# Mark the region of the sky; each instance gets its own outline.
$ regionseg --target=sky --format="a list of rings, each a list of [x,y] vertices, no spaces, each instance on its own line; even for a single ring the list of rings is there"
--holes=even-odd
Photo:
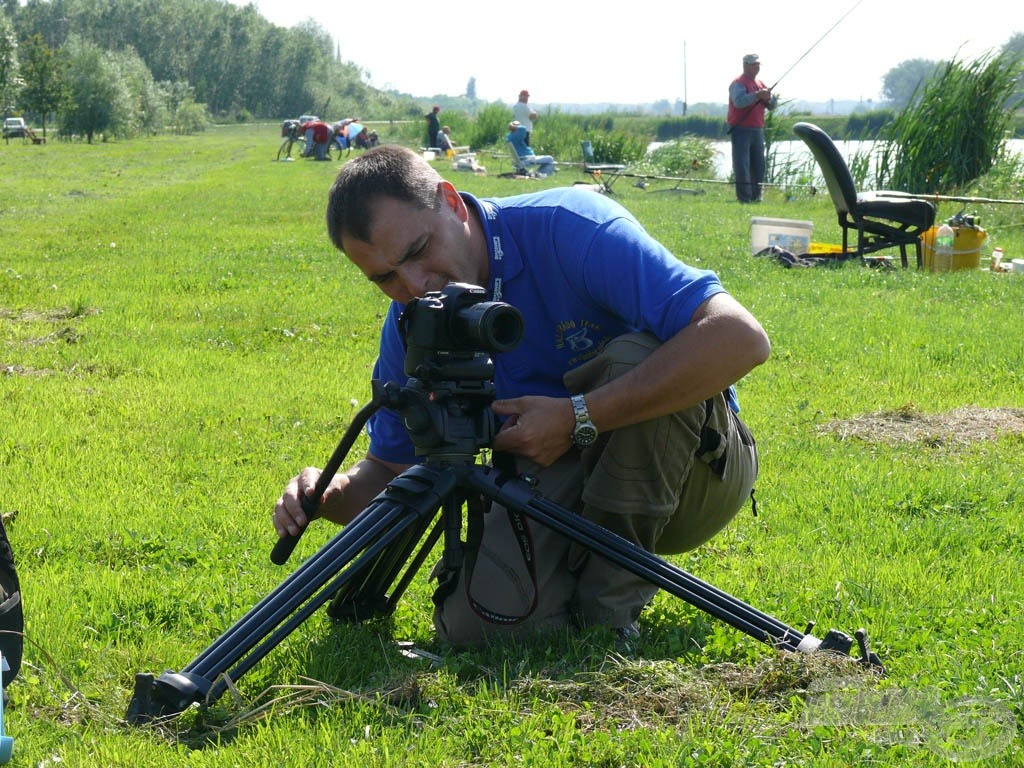
[[[519,2],[454,0],[439,4],[421,0],[382,0],[358,5],[345,2],[294,4],[294,0],[251,0],[271,23],[287,27],[310,17],[332,36],[343,60],[359,65],[375,88],[393,88],[428,101],[434,94],[463,95],[471,78],[475,78],[478,99],[514,103],[521,88],[530,90],[530,102],[539,108],[551,103],[646,103],[660,100],[725,103],[729,82],[742,72],[742,55],[758,52],[762,62],[760,77],[784,100],[823,102],[830,100],[880,101],[883,75],[901,62],[914,58],[969,61],[1000,49],[1015,32],[1024,32],[1024,15],[1012,11],[1013,0],[974,0],[968,3],[945,0],[854,0],[826,3],[816,0],[665,0],[663,11],[645,10],[655,4],[632,5],[621,0],[556,0]],[[447,18],[440,18],[437,8],[448,7]]]

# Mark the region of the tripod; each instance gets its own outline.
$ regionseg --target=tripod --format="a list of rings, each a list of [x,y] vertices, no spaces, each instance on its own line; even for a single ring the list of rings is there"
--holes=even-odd
[[[310,517],[368,418],[382,406],[399,412],[423,462],[396,476],[360,514],[180,672],[138,673],[126,720],[133,725],[178,714],[193,703],[210,704],[329,600],[331,617],[357,622],[390,614],[435,545],[443,539],[443,566],[449,572],[463,567],[462,508],[467,508],[469,526],[480,525],[486,499],[541,523],[582,546],[757,639],[785,651],[850,653],[854,639],[834,629],[820,639],[799,631],[704,582],[638,546],[544,498],[525,477],[518,477],[476,461],[479,453],[490,444],[497,427],[489,405],[494,400],[493,365],[487,355],[463,339],[446,337],[444,330],[433,326],[425,336],[442,340],[441,351],[416,344],[416,329],[407,329],[406,371],[411,377],[405,387],[373,381],[373,399],[357,414],[320,475],[313,494],[302,502]],[[450,303],[466,298],[441,292],[441,312],[472,314],[461,318],[485,340],[484,349],[502,350],[517,342],[521,330],[505,312],[508,305],[451,309]],[[856,632],[862,664],[881,668],[879,657],[870,651],[864,629]],[[286,562],[299,537],[281,538],[270,556],[276,564]]]

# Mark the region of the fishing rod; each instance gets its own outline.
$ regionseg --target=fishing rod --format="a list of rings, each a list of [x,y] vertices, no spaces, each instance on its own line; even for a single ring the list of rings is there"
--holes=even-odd
[[[859,0],[820,37],[798,58],[794,64],[781,75],[769,89],[772,93],[786,75],[787,75],[819,44],[848,16],[864,1]]]
[[[690,177],[682,177],[626,172],[618,174],[623,177],[645,180],[654,180],[680,182],[688,182],[704,184],[715,184],[734,185],[735,181],[725,179]],[[800,188],[817,189],[817,185],[797,183],[779,183],[761,182],[759,186],[766,187],[791,188]]]
[[[943,201],[968,203],[1024,205],[1024,200],[1006,199],[1001,199],[982,197],[954,196],[949,196],[934,194],[916,194],[893,191],[879,191],[874,194],[881,197],[888,197],[906,199],[918,199],[932,201]]]

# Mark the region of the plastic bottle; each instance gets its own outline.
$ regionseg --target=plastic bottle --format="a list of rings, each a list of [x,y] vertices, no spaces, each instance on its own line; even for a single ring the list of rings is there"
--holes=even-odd
[[[935,238],[935,271],[951,271],[953,264],[954,231],[948,224],[944,222],[938,229]]]
[[[991,271],[996,272],[1003,270],[1001,266],[1004,257],[1004,253],[1002,247],[998,247],[993,250],[991,265]]]

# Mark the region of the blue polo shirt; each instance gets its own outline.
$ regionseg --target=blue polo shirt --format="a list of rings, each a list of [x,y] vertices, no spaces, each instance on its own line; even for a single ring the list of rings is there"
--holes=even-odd
[[[688,324],[699,305],[724,289],[715,273],[687,266],[651,237],[626,209],[603,194],[569,187],[499,199],[479,199],[462,192],[464,201],[478,210],[488,243],[490,267],[489,299],[504,301],[519,309],[524,319],[524,339],[515,349],[494,355],[496,392],[499,400],[528,395],[567,397],[562,375],[598,355],[608,341],[627,332],[646,331],[665,341]],[[383,408],[369,420],[370,452],[385,461],[410,464],[418,460],[398,413]],[[392,303],[382,328],[379,354],[372,378],[405,385],[404,362],[405,352],[397,320],[405,305]]]

